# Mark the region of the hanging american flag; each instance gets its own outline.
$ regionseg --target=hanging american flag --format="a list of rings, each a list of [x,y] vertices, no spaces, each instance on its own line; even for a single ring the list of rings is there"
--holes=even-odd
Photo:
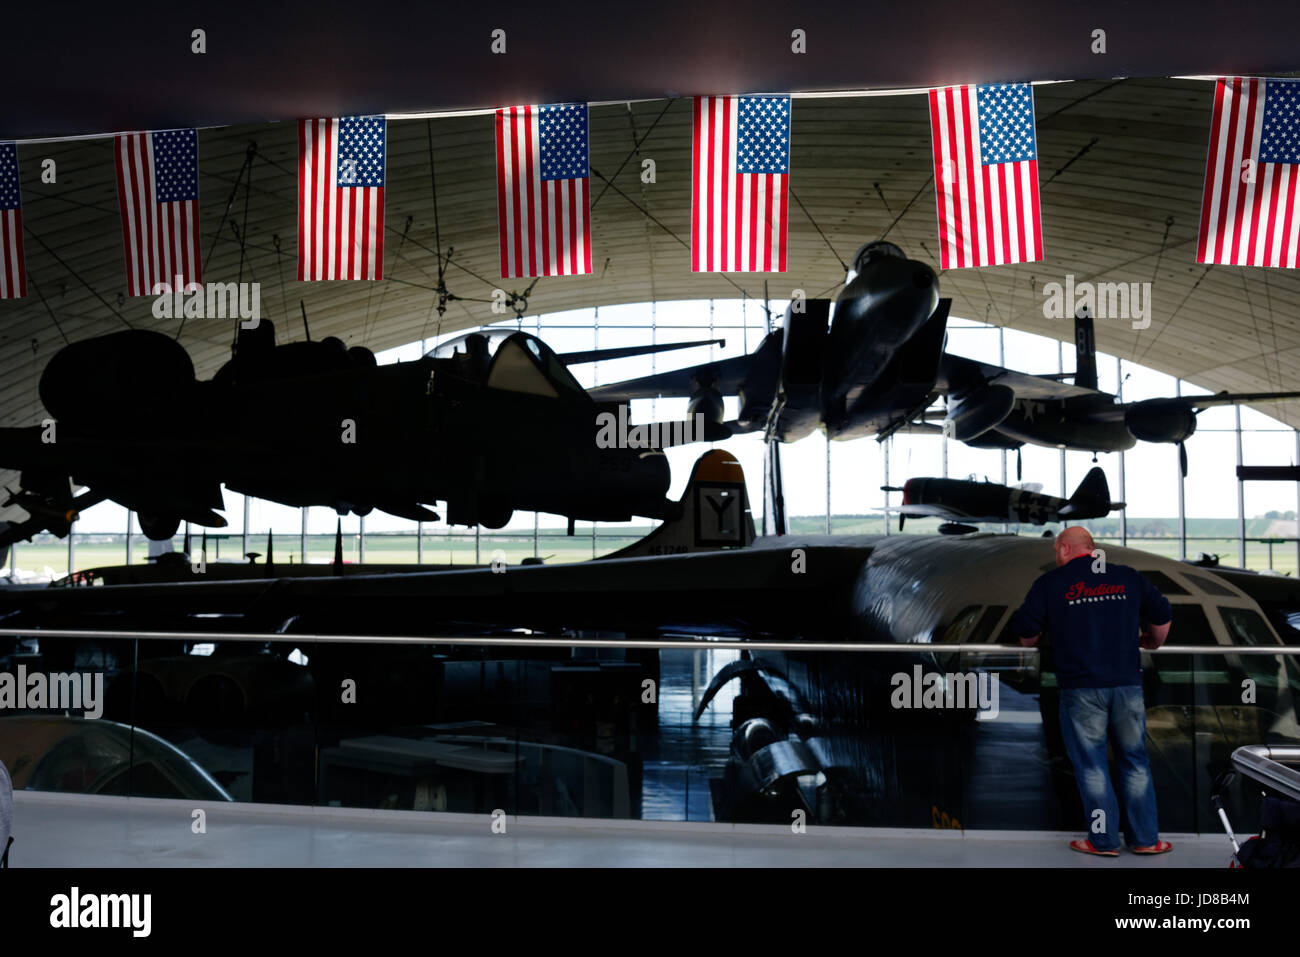
[[[790,149],[791,100],[784,96],[719,96],[695,98],[693,133],[692,271],[785,271]]]
[[[999,84],[991,85],[967,85],[931,90],[929,95],[942,269],[1039,261],[1042,257],[1042,247],[1036,143],[1032,88],[1027,84]]]
[[[1196,260],[1201,263],[1297,268],[1300,217],[1297,213],[1297,179],[1300,175],[1300,131],[1295,120],[1300,106],[1300,80],[1234,77],[1217,79],[1207,162]]]
[[[0,143],[0,261],[0,299],[23,298],[26,293],[20,189],[19,185],[16,143]]]
[[[299,165],[298,280],[305,281],[338,279],[353,280],[378,280],[383,278],[384,195],[386,152],[386,119],[383,115],[299,120]]]
[[[129,296],[154,295],[160,283],[172,290],[201,282],[199,227],[197,134],[195,129],[172,130],[118,135],[115,139],[116,170]]]
[[[496,114],[496,148],[501,276],[507,278],[583,274],[591,273],[591,237],[589,205],[588,112],[585,102],[547,105],[531,105],[499,109]]]

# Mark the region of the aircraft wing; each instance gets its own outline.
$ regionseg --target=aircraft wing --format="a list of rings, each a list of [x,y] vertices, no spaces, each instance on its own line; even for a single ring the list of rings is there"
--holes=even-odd
[[[114,630],[263,632],[285,628],[302,633],[373,634],[375,630],[426,635],[434,645],[438,634],[571,634],[576,630],[610,630],[632,635],[704,635],[750,637],[818,636],[840,641],[854,633],[853,589],[871,548],[800,543],[807,572],[793,573],[790,547],[768,547],[648,557],[598,559],[579,563],[388,574],[42,589],[2,595],[9,617],[39,627],[107,628]]]
[[[1052,400],[1078,396],[1101,395],[1098,391],[1072,385],[1060,379],[1019,372],[996,365],[945,352],[941,360],[939,373],[935,386],[936,390],[946,394],[961,387],[963,383],[983,381],[992,384],[1000,384],[1008,386],[1014,390],[1018,399]]]
[[[1230,393],[1226,391],[1214,394],[1173,397],[1167,397],[1122,404],[1093,413],[1094,418],[1105,421],[1114,421],[1123,419],[1127,410],[1142,403],[1158,403],[1163,406],[1178,406],[1195,411],[1217,406],[1300,399],[1300,392]]]
[[[744,355],[592,388],[588,392],[596,402],[623,402],[633,399],[668,397],[690,397],[699,389],[695,381],[705,373],[713,379],[714,387],[723,395],[735,395],[750,373],[753,353]]]

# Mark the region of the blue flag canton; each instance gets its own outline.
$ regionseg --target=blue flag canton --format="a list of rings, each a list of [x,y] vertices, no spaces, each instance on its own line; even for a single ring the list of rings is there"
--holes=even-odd
[[[355,116],[340,118],[338,122],[338,139],[336,181],[337,187],[381,187],[385,185],[386,120],[384,116]]]
[[[789,97],[739,97],[737,122],[737,173],[782,174],[788,173],[789,164],[791,111]]]
[[[182,129],[155,132],[151,133],[155,182],[155,196],[158,203],[181,201],[198,200],[197,134],[195,129]]]
[[[543,105],[539,106],[539,160],[541,179],[545,181],[587,177],[589,173],[588,134],[588,111],[585,103],[576,103]]]
[[[1265,89],[1265,103],[1258,162],[1300,164],[1300,81],[1267,79]]]
[[[1036,159],[1036,142],[1033,111],[1032,88],[1027,84],[998,84],[977,86],[978,122],[982,163],[988,165],[1032,160]]]
[[[0,210],[16,210],[21,208],[17,161],[16,143],[0,143]]]

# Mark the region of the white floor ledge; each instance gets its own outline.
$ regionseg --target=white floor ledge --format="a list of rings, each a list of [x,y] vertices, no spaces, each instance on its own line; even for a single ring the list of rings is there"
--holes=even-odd
[[[505,834],[494,833],[492,816],[463,814],[255,804],[210,803],[21,791],[15,793],[13,867],[381,867],[682,866],[769,867],[776,866],[917,867],[1022,866],[1099,867],[1227,867],[1232,849],[1225,835],[1163,834],[1175,847],[1169,854],[1148,858],[1122,851],[1118,859],[1102,859],[1069,851],[1067,843],[1075,834],[1034,831],[972,831],[814,826],[797,835],[787,826],[503,816]],[[206,833],[194,833],[195,814],[204,811]]]

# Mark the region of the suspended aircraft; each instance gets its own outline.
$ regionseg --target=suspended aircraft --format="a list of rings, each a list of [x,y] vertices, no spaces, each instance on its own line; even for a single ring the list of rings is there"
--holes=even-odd
[[[1300,398],[1300,391],[1239,393],[1157,398],[1124,403],[1098,388],[1092,315],[1083,310],[1075,317],[1076,372],[1037,376],[945,352],[946,322],[952,301],[938,298],[939,282],[929,265],[909,258],[893,243],[875,241],[860,248],[836,301],[814,299],[792,302],[781,329],[770,333],[751,354],[600,386],[591,393],[600,402],[672,396],[689,398],[691,412],[702,412],[714,427],[733,433],[762,431],[769,442],[794,442],[820,427],[830,439],[845,440],[873,434],[882,440],[899,431],[945,434],[973,447],[1015,450],[1028,444],[1098,453],[1130,449],[1139,441],[1177,444],[1186,474],[1185,440],[1195,432],[1197,413],[1212,406]],[[740,397],[736,419],[723,422],[723,397]]]
[[[1040,487],[1012,487],[995,483],[932,477],[910,478],[901,487],[881,486],[884,491],[903,492],[902,506],[885,510],[898,512],[900,532],[907,518],[937,517],[945,520],[939,531],[950,534],[978,531],[971,523],[995,523],[1042,524],[1067,520],[1077,521],[1104,517],[1114,510],[1124,508],[1124,502],[1112,502],[1104,471],[1098,466],[1088,472],[1069,499],[1043,494]]]
[[[362,516],[375,509],[415,521],[437,521],[428,503],[446,502],[449,523],[501,528],[517,508],[554,513],[576,520],[613,521],[667,517],[670,471],[661,447],[605,447],[597,441],[599,416],[615,407],[598,405],[570,374],[567,365],[707,344],[693,343],[597,350],[560,356],[534,335],[519,331],[467,334],[414,361],[379,366],[370,351],[332,338],[276,344],[272,322],[262,319],[238,332],[233,355],[209,380],[198,381],[186,350],[169,336],[146,330],[124,331],[72,343],[54,355],[40,377],[39,393],[48,415],[38,426],[0,429],[0,467],[21,470],[20,486],[4,504],[22,506],[31,516],[0,531],[0,544],[16,542],[46,528],[62,537],[81,510],[108,498],[136,512],[147,538],[171,539],[182,520],[206,527],[224,527],[222,488],[295,507],[324,506]]]

